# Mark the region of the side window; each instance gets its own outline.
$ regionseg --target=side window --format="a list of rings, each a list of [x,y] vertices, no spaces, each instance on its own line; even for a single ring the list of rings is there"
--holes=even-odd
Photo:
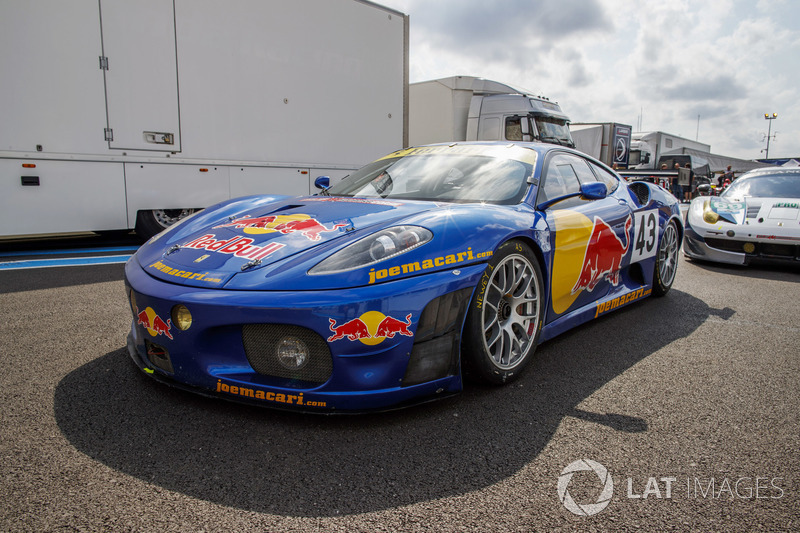
[[[568,156],[561,154],[555,156],[548,162],[544,178],[544,184],[539,193],[538,201],[540,202],[549,200],[572,193],[578,193],[580,189],[579,181],[571,160]]]
[[[590,169],[586,160],[573,156],[569,156],[572,162],[573,169],[574,169],[581,184],[589,183],[597,181],[597,179],[591,169]]]
[[[615,191],[619,186],[619,181],[618,177],[608,171],[597,165],[590,162],[588,163],[592,169],[597,177],[597,180],[605,183],[609,194]]]
[[[521,118],[517,116],[515,117],[507,117],[505,121],[505,139],[511,141],[523,141],[523,137],[521,123]]]

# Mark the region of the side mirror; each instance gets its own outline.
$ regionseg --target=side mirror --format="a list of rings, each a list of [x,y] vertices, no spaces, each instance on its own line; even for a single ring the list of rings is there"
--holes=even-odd
[[[522,141],[526,142],[530,142],[534,140],[534,134],[531,130],[531,124],[527,117],[520,117],[520,124],[522,135]]]
[[[607,186],[602,182],[591,182],[591,183],[580,184],[580,192],[573,192],[550,199],[537,205],[536,208],[542,210],[546,209],[552,205],[565,199],[580,196],[589,200],[598,200],[606,198],[608,194]]]
[[[584,183],[580,185],[581,196],[590,200],[598,200],[606,198],[608,194],[608,192],[606,184],[602,182],[591,182],[589,183]]]
[[[330,185],[330,176],[318,176],[315,180],[314,184],[316,188],[323,190],[329,189]]]

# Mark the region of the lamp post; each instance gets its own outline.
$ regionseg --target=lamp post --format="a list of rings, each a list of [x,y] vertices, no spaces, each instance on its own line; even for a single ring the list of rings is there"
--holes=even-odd
[[[769,159],[769,148],[771,133],[771,121],[778,117],[777,113],[773,113],[770,115],[769,113],[765,113],[765,119],[769,121],[767,140],[766,155],[766,159]]]

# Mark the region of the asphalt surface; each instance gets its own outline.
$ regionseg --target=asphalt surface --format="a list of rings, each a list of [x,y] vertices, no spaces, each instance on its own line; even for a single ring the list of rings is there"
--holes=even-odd
[[[537,531],[542,530],[701,531],[799,531],[800,519],[800,272],[786,268],[736,268],[681,261],[673,290],[665,298],[648,298],[540,345],[532,364],[518,381],[503,388],[471,387],[457,397],[401,411],[375,415],[328,417],[283,413],[199,397],[157,384],[137,371],[123,347],[131,319],[121,280],[122,265],[0,271],[0,358],[0,531]],[[586,470],[588,462],[567,466],[584,458],[600,464],[599,473]],[[610,494],[604,469],[614,484]]]

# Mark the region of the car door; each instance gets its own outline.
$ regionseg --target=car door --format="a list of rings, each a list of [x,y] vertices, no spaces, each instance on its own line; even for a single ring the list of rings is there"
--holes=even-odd
[[[575,154],[564,152],[552,152],[545,162],[541,185],[537,199],[537,206],[568,194],[572,196],[545,206],[544,213],[551,235],[553,250],[550,275],[551,285],[551,299],[548,311],[547,323],[603,297],[621,285],[620,271],[627,266],[631,239],[633,206],[616,177],[609,173],[598,178],[587,160]],[[609,194],[603,199],[588,199],[579,195],[581,185],[598,181],[605,183]]]

